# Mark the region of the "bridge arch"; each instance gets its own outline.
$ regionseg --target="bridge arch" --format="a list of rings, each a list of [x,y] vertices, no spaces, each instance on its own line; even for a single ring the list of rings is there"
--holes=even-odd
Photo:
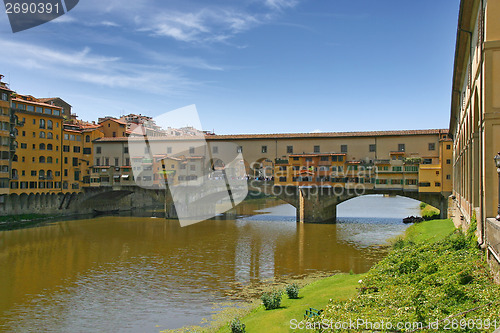
[[[257,178],[265,177],[269,178],[273,177],[274,173],[274,164],[272,160],[266,157],[262,157],[250,164],[250,176]]]

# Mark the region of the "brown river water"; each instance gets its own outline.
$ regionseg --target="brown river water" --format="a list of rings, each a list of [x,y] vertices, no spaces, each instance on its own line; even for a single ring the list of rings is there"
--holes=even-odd
[[[177,221],[151,217],[154,213],[143,213],[149,217],[129,216],[110,216],[49,223],[36,227],[0,232],[0,331],[13,332],[157,332],[162,329],[171,329],[198,324],[214,312],[213,304],[233,301],[236,307],[238,290],[252,284],[264,284],[271,280],[322,273],[348,272],[363,273],[387,254],[386,239],[402,234],[407,226],[402,223],[402,217],[418,214],[419,202],[400,197],[365,196],[344,203],[338,207],[338,224],[299,224],[295,222],[295,208],[276,199],[254,200],[242,203],[238,208],[241,216],[235,220],[219,219],[209,220],[183,228]]]

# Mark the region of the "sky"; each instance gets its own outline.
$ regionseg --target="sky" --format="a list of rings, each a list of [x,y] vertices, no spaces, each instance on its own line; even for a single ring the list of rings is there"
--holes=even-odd
[[[80,0],[79,4],[67,14],[45,24],[13,34],[6,13],[0,13],[0,72],[13,90],[38,97],[60,97],[73,106],[73,111],[82,119],[91,121],[103,116],[117,116],[132,113],[155,116],[195,103],[204,130],[213,130],[218,134],[275,133],[292,133],[447,128],[449,124],[451,89],[459,0],[426,0],[412,1],[390,0],[218,0],[204,1],[182,0]]]

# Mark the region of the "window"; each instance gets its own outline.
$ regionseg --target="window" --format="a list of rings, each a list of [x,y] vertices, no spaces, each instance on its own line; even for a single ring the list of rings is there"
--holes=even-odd
[[[419,185],[421,187],[429,187],[431,186],[430,182],[420,182]]]
[[[48,120],[47,123],[47,129],[53,129],[53,124],[52,120]]]
[[[449,143],[446,147],[447,150],[450,150],[451,149],[451,145]]]
[[[289,154],[293,154],[293,146],[287,146],[287,153]]]
[[[40,119],[39,122],[39,128],[44,129],[46,128],[45,120],[44,119]]]
[[[405,150],[405,144],[398,144],[398,151],[400,152],[404,152]]]
[[[341,152],[343,153],[347,153],[348,151],[348,146],[346,145],[341,145]],[[340,159],[339,160],[340,162]]]
[[[80,179],[80,171],[74,171],[74,179],[75,181],[79,181]]]
[[[430,151],[434,151],[435,149],[435,143],[429,143],[428,146],[428,150]]]
[[[39,149],[41,150],[45,150],[45,145],[46,144],[42,143],[39,145]]]
[[[319,145],[315,145],[314,148],[314,153],[319,153],[320,151],[320,146]]]
[[[81,149],[82,148],[78,146],[74,146],[73,148],[73,152],[76,153],[80,153]]]
[[[114,161],[114,166],[119,166],[119,158],[116,158],[115,156]]]
[[[90,142],[90,136],[88,135],[86,135],[85,140],[85,142]]]
[[[53,145],[51,144],[47,144],[47,150],[53,150]]]
[[[105,166],[109,166],[109,159],[107,156],[105,159]]]
[[[451,164],[451,159],[447,159],[446,162],[446,164]]]
[[[64,176],[67,177],[68,175],[68,169],[64,169]]]
[[[369,152],[375,152],[376,150],[376,144],[370,144],[369,147]]]
[[[47,163],[52,163],[53,162],[53,158],[49,156],[47,158]]]
[[[439,182],[435,182],[435,187],[440,187],[441,185],[441,183]]]
[[[92,148],[83,148],[83,154],[88,155],[92,154],[91,149]]]
[[[116,137],[116,132],[112,132],[112,137]]]
[[[37,105],[36,110],[37,113],[42,113],[43,109],[42,107],[38,107]]]
[[[405,182],[406,185],[417,185],[417,179],[406,179]]]
[[[78,159],[77,157],[73,157],[72,161],[72,165],[74,166],[78,166],[79,165],[78,163]]]
[[[64,164],[68,164],[68,157],[64,157]]]
[[[242,153],[243,147],[242,146],[238,146],[237,149],[237,153]]]
[[[45,163],[45,157],[44,156],[40,156],[39,159],[39,163]]]
[[[40,139],[41,138],[45,138],[46,137],[45,132],[41,131],[39,134]]]
[[[172,152],[172,147],[167,147],[167,154],[171,154]]]
[[[53,133],[52,132],[48,132],[47,135],[47,139],[53,139]]]
[[[100,158],[96,158],[96,163],[95,164],[96,166],[100,166]]]
[[[190,147],[189,150],[189,154],[194,154],[195,152],[195,148],[194,147]]]
[[[52,110],[48,108],[44,108],[44,113],[47,114],[52,114]]]
[[[430,158],[425,158],[424,160],[423,158],[422,164],[432,164],[432,159]]]
[[[36,170],[32,170],[31,172],[31,176],[36,176],[37,175],[37,171]]]
[[[402,167],[400,166],[393,166],[392,169],[393,172],[400,172],[402,171]]]
[[[262,146],[261,149],[261,153],[267,153],[267,146]]]
[[[129,149],[128,146],[124,146],[123,152],[125,153],[123,154],[128,154],[129,153]]]
[[[329,160],[329,156],[321,156],[320,159],[322,161],[328,161]]]
[[[338,161],[341,162],[344,160],[344,156],[338,156]]]
[[[130,158],[126,158],[125,160],[125,164],[126,166],[130,166]]]
[[[24,131],[22,131],[22,136],[25,137],[26,136],[26,132]]]
[[[101,148],[102,147],[98,146],[96,148],[96,154],[101,154]]]
[[[27,149],[27,144],[25,143],[21,143],[21,148],[23,149]]]
[[[196,170],[196,166],[194,165],[190,165],[190,169],[191,171],[195,171]]]
[[[70,146],[68,145],[63,145],[63,152],[70,152]]]
[[[218,146],[213,146],[212,149],[212,153],[217,154],[218,152]]]
[[[69,140],[69,135],[68,134],[64,134],[64,140]]]

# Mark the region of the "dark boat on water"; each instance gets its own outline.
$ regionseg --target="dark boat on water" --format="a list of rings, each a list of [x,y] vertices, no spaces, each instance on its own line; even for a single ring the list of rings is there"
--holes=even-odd
[[[410,216],[403,219],[403,223],[407,223],[405,224],[412,223],[418,223],[423,221],[424,219],[421,217]]]
[[[117,214],[119,213],[119,209],[109,210],[101,210],[93,209],[94,216],[95,215],[108,215]]]

